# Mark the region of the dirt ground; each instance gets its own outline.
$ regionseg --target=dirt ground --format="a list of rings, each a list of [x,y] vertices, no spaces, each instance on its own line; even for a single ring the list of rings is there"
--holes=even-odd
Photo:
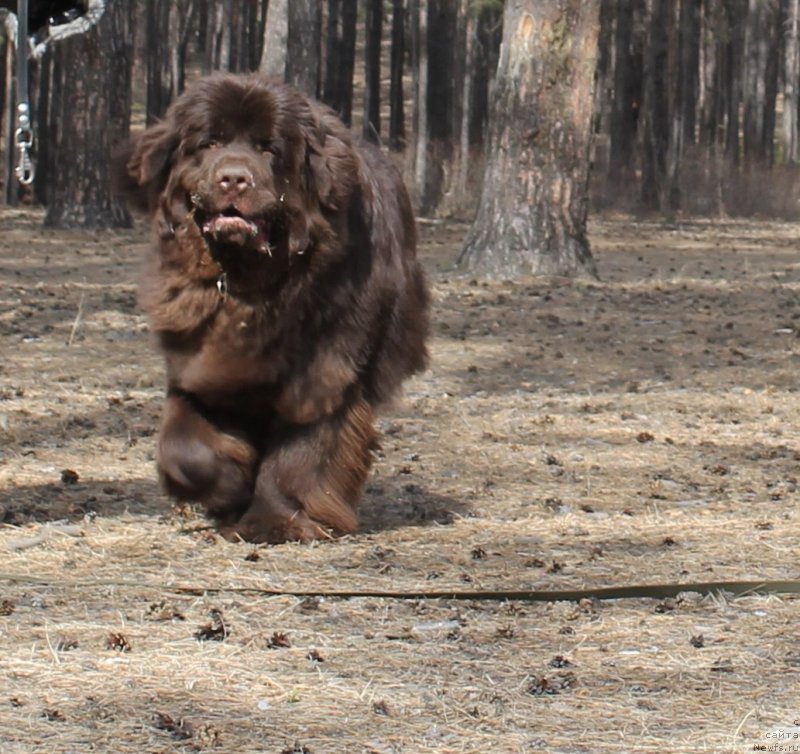
[[[135,286],[146,231],[92,235],[44,230],[36,211],[0,211],[0,745],[1,754],[223,752],[285,754],[454,754],[458,752],[723,752],[765,750],[800,751],[798,686],[800,601],[789,597],[682,594],[679,598],[545,603],[486,601],[302,598],[264,594],[263,589],[372,590],[558,589],[648,583],[797,578],[800,318],[798,227],[787,223],[724,221],[636,222],[627,217],[596,220],[590,230],[601,279],[479,282],[452,271],[464,225],[423,225],[422,247],[436,299],[432,366],[382,420],[383,450],[364,497],[362,533],[328,544],[260,547],[224,542],[192,510],[173,510],[156,487],[153,458],[163,371],[136,303]]]

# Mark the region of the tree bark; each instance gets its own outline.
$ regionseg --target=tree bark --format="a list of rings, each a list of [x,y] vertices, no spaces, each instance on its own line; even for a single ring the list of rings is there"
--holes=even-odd
[[[383,0],[367,0],[366,7],[365,38],[365,76],[364,117],[362,129],[362,134],[365,140],[378,144],[380,140],[380,90],[381,50],[383,19]]]
[[[458,3],[454,0],[428,0],[427,38],[427,147],[426,172],[419,201],[419,211],[424,215],[431,215],[435,213],[448,186],[448,177],[453,159],[453,139],[458,127],[456,115],[454,69]]]
[[[14,147],[14,134],[16,127],[16,91],[15,74],[16,58],[14,45],[7,41],[3,46],[4,55],[3,59],[5,87],[3,104],[4,116],[3,120],[4,128],[4,169],[3,173],[4,193],[4,203],[10,206],[17,206],[20,196],[20,185],[16,177],[15,170],[17,162],[17,153]],[[3,38],[7,40],[5,34]]]
[[[725,93],[726,119],[725,153],[731,164],[738,165],[740,161],[740,110],[741,102],[744,41],[744,30],[747,13],[747,0],[724,0],[728,30],[728,38],[725,45],[725,76],[723,85]]]
[[[777,28],[775,7],[760,0],[749,0],[745,36],[745,64],[743,84],[743,144],[745,164],[749,166],[771,164],[772,140],[774,130],[774,106],[777,89],[777,50],[774,32]]]
[[[264,35],[264,41],[261,59],[259,65],[259,71],[263,74],[284,80],[286,72],[288,24],[289,5],[288,0],[272,0],[268,3]]]
[[[403,78],[405,47],[405,15],[404,0],[393,0],[392,6],[390,70],[390,97],[389,146],[393,151],[402,151],[405,146],[405,115]]]
[[[54,128],[57,124],[52,123],[50,115],[51,91],[53,76],[52,53],[48,50],[40,60],[34,77],[36,81],[35,87],[31,88],[32,100],[35,92],[35,102],[31,102],[35,112],[34,123],[37,134],[35,156],[36,164],[34,185],[34,194],[38,202],[45,206],[48,202],[51,183],[50,176],[55,167],[52,163],[54,158],[50,153],[50,145],[53,140]]]
[[[768,21],[765,33],[767,37],[766,45],[765,74],[765,99],[763,113],[763,128],[761,149],[763,156],[763,164],[772,168],[775,160],[774,145],[777,120],[776,111],[777,98],[779,86],[779,66],[780,68],[782,34],[781,23],[782,18],[779,7],[774,7],[768,15]]]
[[[721,41],[724,18],[717,0],[703,4],[701,20],[702,30],[700,76],[699,114],[700,126],[699,142],[706,148],[713,148],[719,139],[719,128],[723,121],[721,74],[723,55],[723,46]]]
[[[782,132],[784,160],[787,164],[796,164],[800,155],[800,150],[798,146],[798,112],[800,108],[800,97],[797,90],[800,85],[800,0],[788,0],[787,16],[785,25],[784,100],[782,124]]]
[[[288,32],[286,48],[286,61],[285,74],[287,82],[312,97],[319,97],[321,54],[320,50],[322,17],[320,0],[291,0],[288,11]]]
[[[112,196],[108,167],[111,151],[127,135],[131,97],[132,0],[117,0],[108,6],[101,20],[91,31],[62,40],[54,47],[53,86],[50,113],[51,121],[58,124],[52,144],[48,145],[57,168],[52,171],[45,226],[63,228],[75,227],[90,228],[126,227],[131,223],[128,213]]]
[[[681,0],[679,44],[680,48],[679,71],[679,87],[677,93],[679,100],[677,109],[680,115],[682,146],[692,146],[696,140],[697,110],[699,78],[701,32],[701,0]]]
[[[648,73],[645,80],[644,97],[642,152],[642,172],[641,195],[642,203],[649,209],[662,209],[665,197],[668,153],[670,141],[669,95],[669,36],[670,0],[653,0],[649,26],[649,41],[646,66]]]
[[[634,17],[635,3],[630,0],[616,0],[616,24],[614,36],[614,60],[613,93],[609,123],[609,180],[612,187],[621,185],[632,179],[635,151],[634,146],[636,137],[641,99],[641,57],[636,55],[636,47],[634,41]]]
[[[461,113],[459,155],[459,166],[456,189],[457,194],[462,201],[468,195],[469,167],[471,163],[469,131],[470,115],[470,105],[472,98],[472,75],[474,64],[474,18],[466,7],[463,18],[464,28],[463,72],[461,98]]]
[[[699,64],[700,26],[700,0],[681,0],[678,8],[677,35],[677,51],[671,67],[675,74],[671,76],[670,89],[672,93],[669,109],[671,120],[668,155],[668,205],[671,210],[679,210],[682,203],[682,188],[681,169],[686,149],[695,143],[695,136]]]
[[[428,143],[428,112],[427,107],[428,95],[427,16],[427,0],[410,0],[412,13],[412,69],[414,73],[413,87],[414,101],[414,197],[418,207],[421,203],[425,194],[427,173]]]
[[[171,91],[168,46],[168,37],[170,10],[170,4],[157,0],[147,0],[146,5],[147,52],[146,67],[146,124],[150,125],[163,115],[174,93]]]
[[[357,0],[328,0],[328,7],[325,73],[322,100],[335,110],[346,124],[351,125],[353,97],[353,77],[355,61],[356,28],[357,14]]]
[[[599,27],[599,4],[572,0],[506,0],[503,38],[491,118],[488,156],[479,211],[459,261],[478,276],[512,278],[526,274],[595,274],[595,268],[586,233],[588,182],[592,137],[593,94]]]
[[[480,10],[477,21],[473,75],[472,98],[470,105],[470,144],[483,150],[485,146],[486,133],[489,117],[489,108],[490,90],[496,72],[502,33],[502,12],[493,6],[486,6]]]

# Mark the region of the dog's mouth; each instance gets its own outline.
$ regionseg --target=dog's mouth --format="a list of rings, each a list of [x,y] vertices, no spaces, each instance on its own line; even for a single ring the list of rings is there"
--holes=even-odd
[[[235,210],[228,210],[220,214],[211,216],[203,222],[202,229],[204,233],[216,239],[228,239],[239,240],[240,243],[247,239],[256,237],[259,232],[258,226],[255,222],[244,217]]]
[[[197,209],[194,214],[194,218],[207,242],[217,245],[233,246],[253,249],[263,253],[272,254],[269,242],[269,223],[265,217],[247,217],[234,207],[229,207],[220,212],[209,212]]]

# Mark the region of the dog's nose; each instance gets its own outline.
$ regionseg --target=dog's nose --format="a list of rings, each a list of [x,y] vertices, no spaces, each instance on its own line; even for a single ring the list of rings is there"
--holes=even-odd
[[[217,184],[224,192],[229,193],[233,192],[240,193],[255,185],[252,173],[244,166],[238,165],[227,165],[219,168],[215,175]]]

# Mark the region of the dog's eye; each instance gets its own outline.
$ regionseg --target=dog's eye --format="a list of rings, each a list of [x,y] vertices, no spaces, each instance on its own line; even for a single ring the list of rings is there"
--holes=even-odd
[[[223,144],[219,137],[209,137],[209,138],[202,140],[199,145],[199,149],[214,149],[219,147]]]
[[[254,145],[257,150],[263,154],[270,153],[277,154],[277,145],[272,141],[265,139],[260,140],[256,140]]]

